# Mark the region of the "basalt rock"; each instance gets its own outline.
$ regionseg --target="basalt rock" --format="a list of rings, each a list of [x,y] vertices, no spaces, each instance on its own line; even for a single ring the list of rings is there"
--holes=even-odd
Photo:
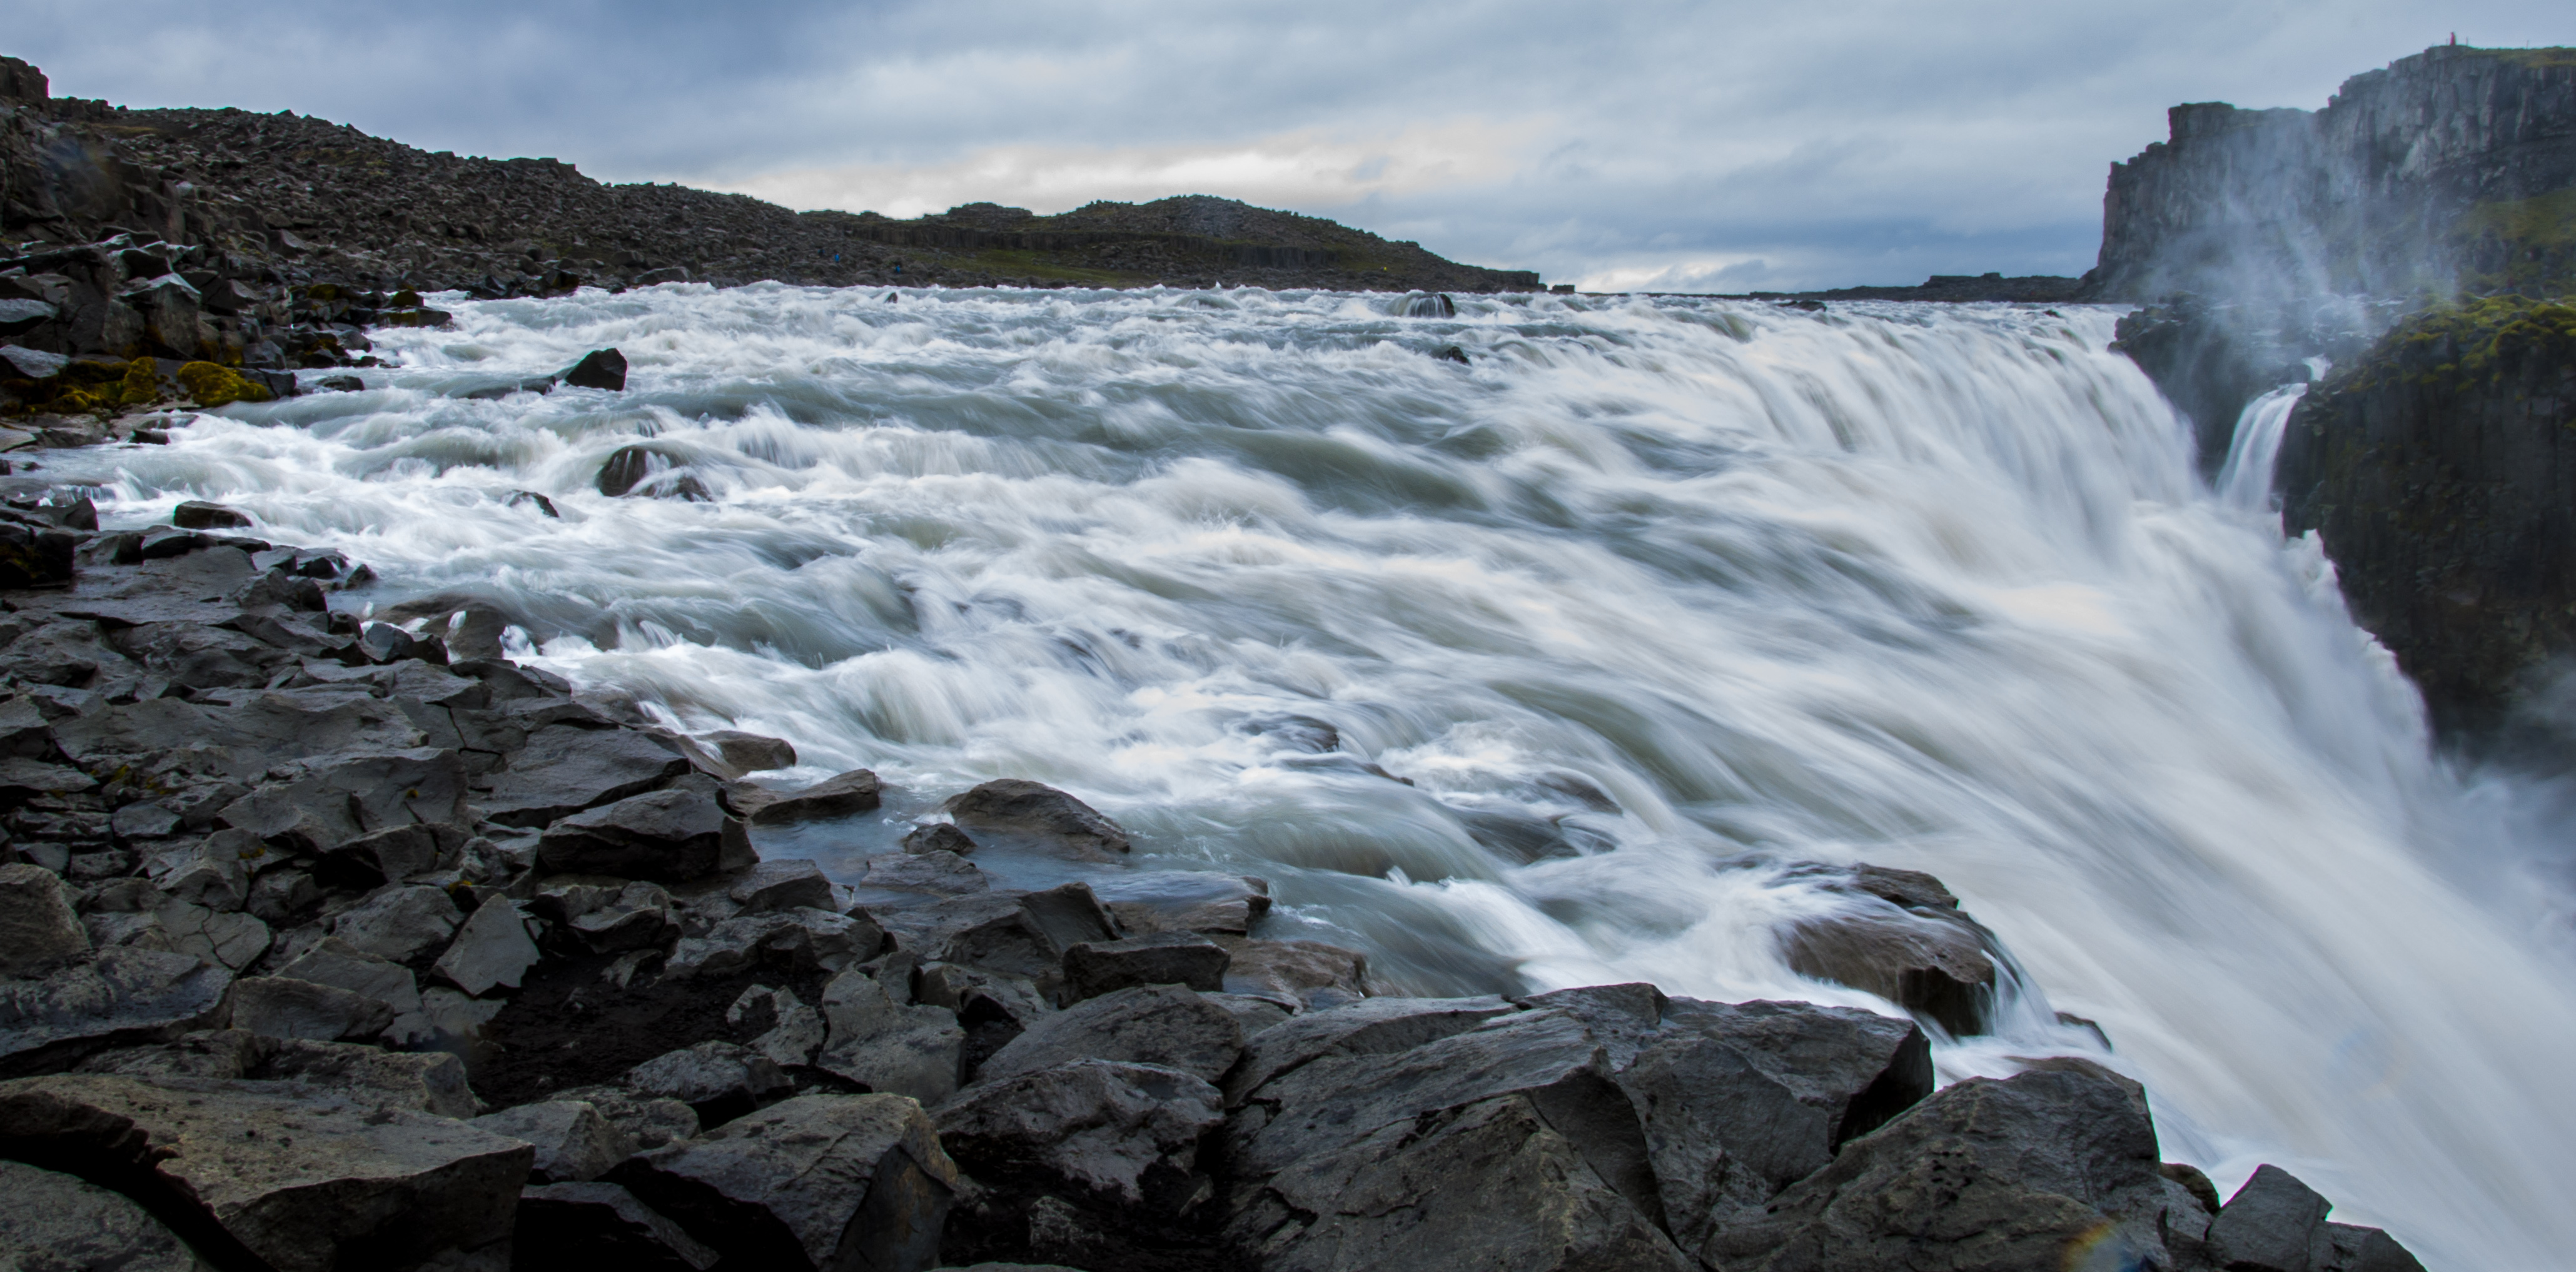
[[[537,852],[546,869],[568,873],[601,874],[666,883],[685,882],[752,865],[757,859],[741,822],[726,815],[714,797],[684,788],[639,795],[557,821],[546,829]]]
[[[212,1272],[194,1250],[137,1203],[122,1194],[68,1174],[0,1160],[0,1192],[11,1204],[0,1208],[0,1265],[35,1272],[78,1269],[113,1269],[117,1272]]]
[[[1243,1049],[1242,1030],[1231,1014],[1191,991],[1173,986],[1143,986],[1110,993],[1040,1019],[985,1062],[978,1074],[978,1082],[994,1081],[1080,1059],[1101,1059],[1171,1068],[1213,1083],[1235,1064]]]
[[[1118,825],[1069,794],[1033,781],[1005,779],[985,783],[947,801],[942,807],[965,830],[1014,834],[1054,847],[1078,860],[1112,861],[1129,851],[1129,838]]]
[[[523,1105],[472,1119],[471,1124],[491,1133],[529,1143],[535,1150],[530,1179],[539,1184],[584,1182],[596,1179],[637,1150],[633,1138],[603,1117],[595,1106],[583,1101],[549,1101]]]
[[[869,770],[852,770],[792,792],[775,792],[755,787],[735,790],[736,807],[753,821],[764,825],[846,816],[875,809],[880,803],[880,782]]]
[[[588,1265],[648,1272],[705,1272],[716,1265],[719,1255],[618,1185],[599,1181],[532,1186],[521,1193],[512,1245],[514,1267],[561,1268]]]
[[[627,376],[627,361],[619,350],[612,348],[591,351],[560,375],[561,381],[568,386],[606,390],[616,392],[624,390]]]
[[[1088,942],[1071,946],[1065,953],[1064,970],[1067,999],[1079,1000],[1133,986],[1169,983],[1207,992],[1221,991],[1230,956],[1222,945],[1191,933],[1159,933],[1107,942]]]

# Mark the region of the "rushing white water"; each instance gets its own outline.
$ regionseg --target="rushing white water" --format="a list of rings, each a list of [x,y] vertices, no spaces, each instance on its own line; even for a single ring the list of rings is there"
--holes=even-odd
[[[368,373],[369,388],[204,416],[159,447],[62,455],[59,473],[112,484],[111,522],[141,524],[196,496],[246,507],[278,541],[339,546],[384,574],[376,599],[470,591],[521,615],[545,664],[588,684],[627,688],[686,728],[738,727],[792,739],[814,776],[864,764],[898,788],[889,817],[796,842],[835,861],[881,845],[903,817],[978,779],[1026,775],[1071,789],[1133,829],[1145,863],[1218,863],[1272,880],[1285,927],[1368,949],[1393,985],[1427,993],[1649,979],[1678,994],[1874,1002],[1788,972],[1772,944],[1775,924],[1837,903],[1780,875],[1776,862],[1861,861],[1934,871],[2013,949],[2037,987],[1997,1036],[1942,1048],[1951,1077],[2088,1045],[2048,1009],[2095,1017],[2154,1096],[2168,1156],[2204,1164],[2225,1188],[2273,1160],[2448,1268],[2555,1268],[2576,1244],[2576,1122],[2561,1070],[2576,1047],[2576,999],[2555,956],[2463,884],[2500,825],[2429,756],[2419,704],[2386,655],[2347,620],[2318,546],[2194,481],[2185,428],[2108,340],[2108,312],[1858,305],[1818,314],[1702,300],[1461,299],[1455,320],[1400,319],[1390,298],[1251,292],[867,292],[678,286],[548,301],[456,303],[458,330],[384,332],[399,369]],[[645,436],[690,461],[714,503],[600,497],[590,481],[609,451]],[[469,400],[454,395],[614,345],[634,364],[629,390]],[[1523,831],[1557,838],[1537,861],[1484,846]],[[507,496],[544,492],[560,520]]]
[[[2271,511],[2276,461],[2287,421],[2308,388],[2306,383],[2284,385],[2256,398],[2242,410],[2233,432],[2229,452],[2213,486],[2220,501],[2241,511],[2258,514]]]

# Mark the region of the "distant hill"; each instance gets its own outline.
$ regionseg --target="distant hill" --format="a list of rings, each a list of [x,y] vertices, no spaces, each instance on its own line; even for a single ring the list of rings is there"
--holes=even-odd
[[[0,107],[10,115],[0,145],[0,234],[64,245],[118,233],[286,259],[283,274],[369,287],[521,293],[560,290],[569,281],[610,284],[685,278],[723,283],[1105,286],[1242,284],[1363,290],[1529,291],[1541,285],[1536,273],[1476,268],[1333,222],[1206,196],[1182,196],[1139,205],[1099,202],[1056,217],[978,202],[912,221],[830,211],[799,213],[749,197],[660,184],[604,185],[553,159],[484,159],[429,152],[312,117],[221,109],[127,109],[89,100],[51,98],[42,72],[17,59],[0,59]]]

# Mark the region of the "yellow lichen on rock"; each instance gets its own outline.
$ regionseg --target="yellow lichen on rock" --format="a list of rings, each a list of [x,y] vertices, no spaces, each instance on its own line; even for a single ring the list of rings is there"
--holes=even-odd
[[[272,395],[268,389],[227,368],[211,362],[195,361],[183,365],[177,373],[177,380],[199,406],[213,408],[243,401],[258,402],[270,400]]]
[[[164,394],[155,363],[149,358],[136,358],[129,363],[126,372],[114,391],[113,400],[118,405],[129,407],[154,405],[163,400]]]

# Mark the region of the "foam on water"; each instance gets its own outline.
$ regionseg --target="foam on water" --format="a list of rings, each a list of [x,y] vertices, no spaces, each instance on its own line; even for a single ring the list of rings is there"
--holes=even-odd
[[[2268,1159],[2451,1267],[2551,1268],[2576,1235],[2559,1183],[2576,1167],[2576,1123],[2559,1069],[2576,1048],[2576,996],[2547,945],[2462,883],[2518,824],[2429,759],[2420,705],[2385,653],[2349,622],[2314,539],[2284,542],[2263,501],[2196,483],[2185,429],[2109,339],[2107,311],[1849,305],[1824,315],[1694,300],[1461,299],[1455,320],[1402,320],[1389,298],[1254,292],[840,292],[764,286],[454,304],[458,329],[382,333],[401,369],[368,374],[371,388],[204,416],[161,447],[62,455],[58,471],[112,484],[111,522],[142,524],[187,497],[243,506],[279,541],[339,546],[384,574],[375,599],[465,591],[516,614],[542,663],[585,684],[626,688],[687,729],[742,728],[792,739],[813,776],[866,765],[898,788],[887,815],[797,843],[829,857],[873,848],[946,793],[996,775],[1067,786],[1135,831],[1142,860],[1257,872],[1274,882],[1286,928],[1366,948],[1391,984],[1439,994],[1649,978],[1675,994],[1887,1004],[1790,973],[1773,943],[1778,924],[1839,904],[1782,873],[1785,862],[1860,861],[1934,871],[2010,946],[2030,978],[2001,1035],[1942,1047],[1949,1078],[2093,1045],[2052,1011],[2096,1018],[2155,1099],[2168,1157],[2200,1162],[2227,1188]],[[590,482],[609,452],[645,437],[693,470],[715,502],[607,499]],[[626,352],[631,390],[465,400],[450,394],[560,367],[605,344]],[[508,496],[546,493],[561,520]]]

